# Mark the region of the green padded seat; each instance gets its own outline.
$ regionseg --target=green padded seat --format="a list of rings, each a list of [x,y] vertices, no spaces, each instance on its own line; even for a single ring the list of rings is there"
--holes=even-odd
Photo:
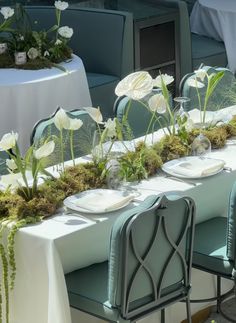
[[[198,69],[201,64],[213,66],[221,66],[223,67],[227,65],[227,59],[225,47],[223,42],[217,41],[208,37],[206,37],[192,33],[191,35],[192,41],[192,52],[193,70]]]
[[[233,261],[230,261],[227,255],[227,238],[227,218],[221,217],[217,217],[201,223],[200,223],[195,226],[195,236],[194,240],[193,261],[193,265],[196,264],[195,268],[208,268],[210,272],[215,272],[220,275],[225,276],[231,277],[233,268]]]

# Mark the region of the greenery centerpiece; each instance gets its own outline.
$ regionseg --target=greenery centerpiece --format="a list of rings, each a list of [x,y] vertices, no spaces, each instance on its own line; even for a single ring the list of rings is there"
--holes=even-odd
[[[12,67],[28,69],[38,69],[51,67],[61,62],[71,58],[72,52],[71,48],[68,46],[68,42],[73,34],[73,29],[68,26],[61,26],[61,13],[68,8],[68,3],[63,1],[55,1],[55,24],[47,30],[37,30],[37,21],[32,23],[29,16],[21,4],[16,4],[15,8],[6,7],[2,7],[0,11],[2,19],[0,21],[0,68],[7,68]],[[31,27],[35,25],[35,29]]]

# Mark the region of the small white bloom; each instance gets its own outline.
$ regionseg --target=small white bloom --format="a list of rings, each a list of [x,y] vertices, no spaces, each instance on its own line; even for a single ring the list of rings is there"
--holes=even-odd
[[[61,37],[66,38],[68,39],[72,37],[73,33],[73,29],[67,26],[62,26],[64,27],[61,27],[58,29],[58,33]]]
[[[37,58],[39,55],[39,53],[37,49],[33,47],[32,47],[28,50],[27,55],[29,58],[29,59],[33,60]]]
[[[153,81],[153,86],[156,87],[160,88],[162,87],[162,83],[161,80],[163,80],[163,81],[166,86],[170,84],[174,81],[174,77],[170,75],[166,74],[160,74],[162,75],[158,75]]]
[[[57,39],[55,43],[55,45],[59,45],[63,43],[62,42],[60,39]]]
[[[124,95],[134,100],[139,100],[141,99],[151,92],[153,87],[153,82],[152,78],[148,72],[144,71],[138,71],[140,72],[135,72],[130,74],[118,83],[115,89],[115,94],[118,96],[122,96]]]
[[[55,145],[54,141],[50,141],[46,143],[36,150],[35,149],[34,154],[35,158],[39,160],[40,159],[48,156],[54,151]]]
[[[9,170],[12,171],[16,170],[18,168],[14,160],[12,159],[6,159],[6,165]]]
[[[60,1],[56,1],[55,0],[54,5],[56,8],[57,9],[62,11],[68,8],[69,5],[68,2],[62,1],[58,0]]]
[[[18,38],[18,40],[23,41],[24,41],[24,36],[23,35],[19,35]]]
[[[69,128],[67,129],[72,130],[77,130],[81,128],[83,124],[82,120],[74,118],[75,119],[70,118],[70,121]]]
[[[10,133],[8,133],[4,135],[3,136],[0,142],[0,148],[6,151],[12,149],[14,147],[15,147],[17,139],[18,139],[18,134],[13,132],[13,131]]]
[[[196,78],[199,78],[202,82],[207,75],[207,72],[203,69],[199,69],[195,71],[194,72],[196,76]]]
[[[90,107],[86,107],[82,109],[85,110],[96,123],[101,123],[103,121],[103,117],[102,115],[99,107],[97,108]]]
[[[54,117],[54,123],[57,128],[57,129],[61,131],[63,129],[68,129],[70,125],[70,119],[66,113],[66,111],[64,109],[60,108],[57,112],[55,116]]]
[[[50,54],[47,50],[43,52],[45,53],[44,54],[43,53],[44,57],[50,56]]]
[[[189,86],[192,87],[199,88],[203,88],[204,86],[205,85],[201,82],[196,80],[198,79],[195,78],[191,78],[187,81]]]
[[[163,95],[159,93],[152,96],[148,101],[148,105],[151,111],[156,112],[160,114],[164,114],[165,113],[167,108],[167,104],[165,99]]]
[[[107,137],[111,138],[116,136],[116,121],[115,117],[114,119],[109,118],[105,123],[105,128],[107,132]]]
[[[14,9],[13,9],[9,7],[2,7],[0,11],[0,12],[4,17],[5,20],[13,16],[14,14]]]

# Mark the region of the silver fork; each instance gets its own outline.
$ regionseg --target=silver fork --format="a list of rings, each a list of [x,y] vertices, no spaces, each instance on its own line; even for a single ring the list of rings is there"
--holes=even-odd
[[[177,181],[188,184],[195,186],[199,185],[195,182],[191,181],[187,179],[183,179],[178,177],[176,177],[172,175],[165,174],[163,177],[165,178],[169,178],[169,179]]]

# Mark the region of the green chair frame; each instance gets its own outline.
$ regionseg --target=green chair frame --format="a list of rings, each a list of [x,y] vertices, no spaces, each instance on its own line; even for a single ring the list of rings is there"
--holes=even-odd
[[[236,182],[235,182],[231,191],[229,200],[228,215],[227,217],[223,217],[217,216],[195,225],[195,235],[193,253],[193,267],[202,271],[215,275],[217,278],[217,292],[215,297],[205,299],[191,300],[191,302],[199,303],[206,302],[217,301],[217,311],[226,319],[230,322],[236,322],[236,317],[230,317],[222,308],[222,303],[230,297],[235,296],[236,270],[236,190]],[[224,294],[221,294],[221,278],[225,278],[234,281],[234,285],[233,288]]]
[[[191,269],[195,214],[195,204],[191,198],[169,195],[167,196],[150,196],[138,206],[123,213],[114,223],[111,234],[109,258],[108,262],[98,263],[65,275],[70,305],[74,308],[111,322],[134,322],[154,311],[161,310],[161,322],[165,322],[165,308],[169,305],[185,299],[188,322],[191,323],[191,315],[189,297],[191,286]]]

